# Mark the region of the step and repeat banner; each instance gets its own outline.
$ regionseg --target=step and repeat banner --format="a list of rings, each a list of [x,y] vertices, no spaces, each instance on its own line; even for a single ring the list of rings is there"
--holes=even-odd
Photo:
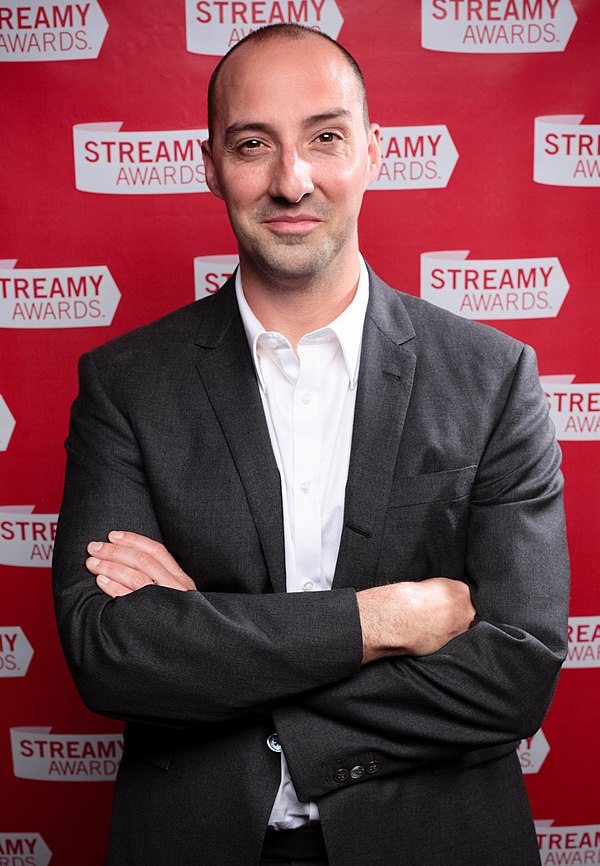
[[[218,57],[251,30],[268,23],[298,21],[338,37],[361,62],[367,83],[371,117],[383,126],[383,165],[365,198],[361,220],[361,250],[379,275],[392,285],[467,318],[483,321],[533,345],[563,455],[573,576],[568,658],[549,714],[541,729],[519,747],[544,864],[600,864],[600,800],[598,796],[600,699],[600,535],[597,528],[600,502],[600,5],[596,0],[229,0],[96,0],[0,0],[0,92],[3,98],[0,149],[0,752],[0,866],[101,866],[114,779],[122,752],[122,725],[84,709],[62,658],[53,618],[49,569],[61,492],[69,408],[76,392],[76,363],[82,352],[215,290],[236,266],[235,245],[222,204],[207,191],[200,146],[206,135],[206,85]]]

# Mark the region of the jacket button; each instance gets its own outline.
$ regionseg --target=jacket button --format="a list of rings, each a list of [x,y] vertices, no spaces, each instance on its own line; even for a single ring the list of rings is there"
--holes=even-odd
[[[376,761],[371,761],[367,767],[367,773],[372,774],[376,773],[378,772],[380,768],[380,764]]]
[[[351,769],[350,774],[351,778],[356,780],[362,777],[365,773],[365,768],[361,765],[357,765]]]
[[[278,753],[282,751],[282,747],[279,741],[277,733],[272,733],[267,739],[267,744],[269,749],[274,752]]]
[[[344,782],[349,778],[349,773],[347,769],[343,768],[339,768],[334,775],[334,780],[337,782]]]

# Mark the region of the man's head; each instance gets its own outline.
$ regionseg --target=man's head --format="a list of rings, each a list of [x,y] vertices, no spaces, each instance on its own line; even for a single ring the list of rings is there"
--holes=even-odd
[[[207,184],[214,193],[225,201],[239,248],[242,276],[275,284],[313,282],[352,262],[356,267],[358,246],[356,225],[364,190],[379,168],[379,128],[368,123],[363,78],[355,62],[334,40],[299,25],[276,25],[255,32],[241,42],[219,63],[210,83],[210,138],[204,145]]]
[[[251,32],[232,47],[216,66],[209,81],[208,90],[208,130],[210,139],[213,130],[218,106],[217,87],[220,74],[223,67],[240,47],[253,42],[259,43],[274,39],[281,39],[293,41],[303,40],[311,36],[316,36],[336,47],[356,77],[363,104],[363,113],[365,128],[369,128],[369,117],[365,84],[362,70],[353,56],[340,44],[326,34],[295,23],[282,23],[263,27]]]

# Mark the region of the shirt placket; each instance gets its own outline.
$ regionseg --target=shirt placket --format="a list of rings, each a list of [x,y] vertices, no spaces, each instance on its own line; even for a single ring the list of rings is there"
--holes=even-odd
[[[319,340],[313,337],[301,342],[298,347],[300,367],[293,398],[293,480],[294,502],[294,536],[297,590],[308,591],[324,589],[321,583],[321,546],[322,524],[320,464],[321,460],[320,421],[320,397],[322,370],[319,348]]]

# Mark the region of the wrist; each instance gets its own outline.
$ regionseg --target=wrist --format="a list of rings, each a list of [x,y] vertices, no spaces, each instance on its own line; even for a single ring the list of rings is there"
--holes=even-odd
[[[362,664],[366,664],[381,658],[406,653],[405,630],[403,626],[405,604],[403,600],[407,584],[391,584],[360,591],[357,595],[363,642],[363,655]]]

